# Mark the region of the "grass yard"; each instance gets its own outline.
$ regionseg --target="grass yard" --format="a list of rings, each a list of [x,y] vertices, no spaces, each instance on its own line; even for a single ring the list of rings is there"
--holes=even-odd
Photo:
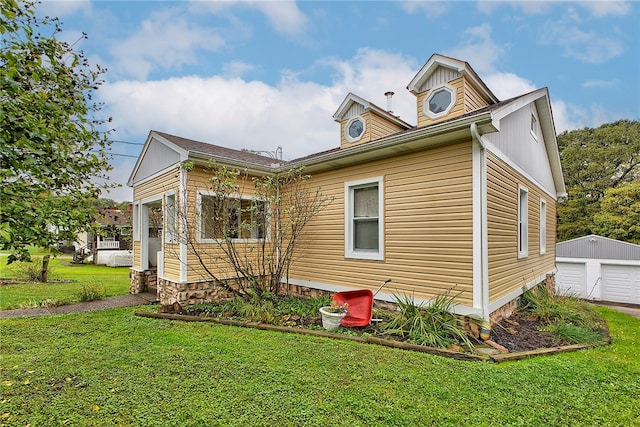
[[[599,310],[608,322],[613,342],[612,346],[500,364],[459,361],[442,357],[344,341],[211,324],[158,320],[133,316],[134,308],[45,317],[0,320],[0,423],[9,426],[63,425],[184,426],[221,425],[255,426],[342,425],[366,426],[461,425],[576,425],[621,426],[640,425],[640,357],[640,320],[601,306]],[[150,306],[137,309],[155,311],[157,307]]]
[[[104,296],[123,295],[129,293],[129,268],[117,268],[87,264],[71,264],[69,256],[51,259],[50,266],[49,283],[39,283],[35,282],[0,285],[0,310],[34,307],[43,304],[58,305],[79,301],[79,294],[84,286],[94,285],[104,291]],[[6,264],[6,257],[0,255],[0,278],[19,278],[20,263]],[[55,280],[73,280],[73,282],[58,282]]]

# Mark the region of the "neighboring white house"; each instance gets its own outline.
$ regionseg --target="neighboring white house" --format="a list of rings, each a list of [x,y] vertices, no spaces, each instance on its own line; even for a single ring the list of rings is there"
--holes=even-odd
[[[585,299],[635,304],[640,304],[640,246],[596,235],[591,235],[556,244],[556,264],[558,270],[556,276],[556,287],[560,292],[569,293]]]

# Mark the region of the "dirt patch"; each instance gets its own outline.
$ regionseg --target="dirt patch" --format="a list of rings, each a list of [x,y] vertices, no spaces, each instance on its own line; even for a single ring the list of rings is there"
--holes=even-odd
[[[509,319],[504,320],[492,326],[491,335],[491,339],[501,345],[507,348],[511,352],[525,351],[559,346],[565,343],[549,332],[539,330],[548,324],[538,319],[533,318],[526,313],[517,313]]]

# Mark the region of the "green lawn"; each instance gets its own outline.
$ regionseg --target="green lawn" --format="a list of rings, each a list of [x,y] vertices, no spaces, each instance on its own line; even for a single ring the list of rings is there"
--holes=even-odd
[[[640,425],[640,320],[604,307],[598,309],[608,321],[613,342],[610,346],[495,365],[487,362],[465,362],[431,355],[350,342],[212,324],[159,320],[133,316],[134,308],[24,319],[0,320],[0,424],[15,426],[57,425],[190,426],[233,425],[248,426],[351,425],[355,426],[482,425],[600,425],[623,426]],[[145,306],[144,310],[157,310],[157,306]]]
[[[44,300],[49,300],[55,304],[75,302],[79,300],[78,294],[84,286],[95,285],[104,290],[106,296],[122,295],[129,293],[129,268],[117,268],[87,264],[71,264],[69,257],[52,258],[50,264],[51,272],[49,276],[51,283],[25,283],[5,285],[0,286],[0,310],[19,308],[23,306],[33,306]],[[0,278],[13,278],[18,277],[19,263],[14,263],[7,266],[5,257],[0,255]],[[56,282],[55,279],[74,280],[70,283],[64,283]]]

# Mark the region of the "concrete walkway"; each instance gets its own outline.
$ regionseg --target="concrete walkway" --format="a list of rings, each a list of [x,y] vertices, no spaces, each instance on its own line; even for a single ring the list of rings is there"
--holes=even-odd
[[[612,303],[601,303],[601,304],[613,309],[630,315],[636,318],[640,319],[640,306],[634,305],[624,305],[620,304],[620,305]]]
[[[86,302],[81,302],[73,304],[47,308],[22,309],[8,310],[0,310],[0,319],[22,317],[32,317],[55,314],[62,314],[109,309],[127,307],[150,304],[156,302],[156,294],[142,293],[141,294],[116,296],[94,301]]]

